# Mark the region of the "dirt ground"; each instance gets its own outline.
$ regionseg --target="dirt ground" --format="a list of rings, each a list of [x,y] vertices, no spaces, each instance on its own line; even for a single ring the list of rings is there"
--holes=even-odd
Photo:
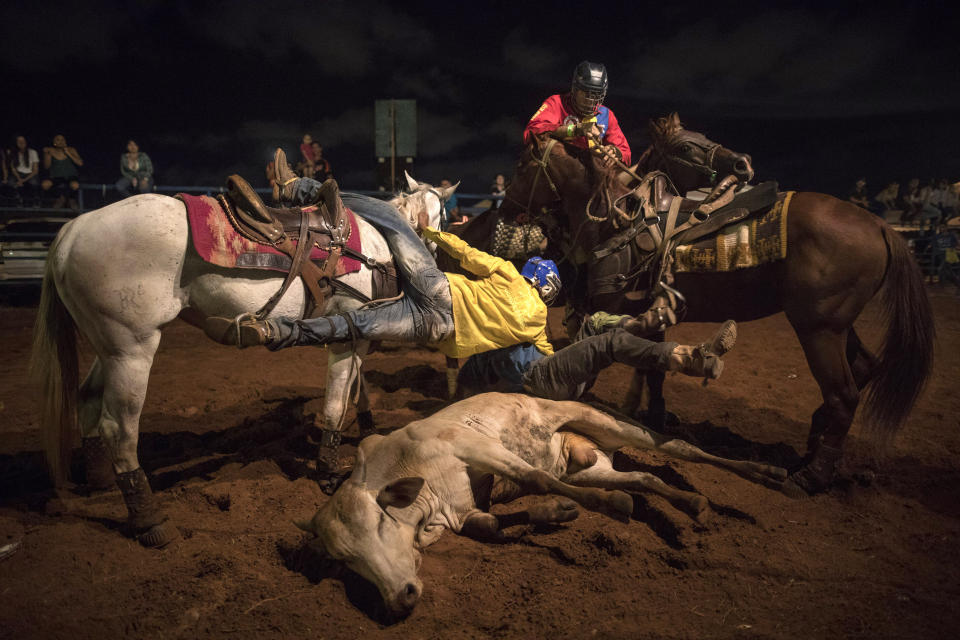
[[[374,589],[358,577],[321,566],[302,547],[305,537],[290,521],[310,514],[327,499],[313,481],[308,402],[324,396],[325,354],[308,348],[277,353],[219,347],[181,321],[165,329],[141,422],[140,458],[183,538],[161,551],[147,550],[121,534],[125,512],[118,491],[87,497],[68,489],[55,495],[47,486],[39,452],[35,396],[25,376],[36,296],[7,299],[0,308],[0,424],[0,545],[21,540],[17,553],[0,563],[0,638],[358,638],[588,638],[955,638],[960,625],[960,499],[960,436],[956,382],[960,377],[960,300],[951,288],[931,288],[938,333],[934,376],[887,460],[874,466],[856,423],[847,447],[843,476],[830,493],[799,501],[717,469],[633,451],[618,457],[618,467],[650,470],[672,484],[708,496],[713,516],[701,525],[657,498],[638,498],[634,520],[624,524],[584,511],[577,521],[551,529],[512,528],[505,543],[483,544],[448,533],[422,557],[423,598],[409,619],[386,625]],[[717,454],[795,464],[803,452],[810,416],[820,396],[783,314],[740,325],[740,338],[721,380],[706,387],[680,375],[668,378],[667,401],[681,421],[669,430]],[[443,407],[443,357],[436,351],[391,345],[366,361],[380,429],[396,428]],[[618,365],[601,375],[593,399],[616,406],[627,388],[628,370]],[[857,324],[861,337],[876,347],[882,335],[874,303]],[[687,324],[671,331],[671,340],[699,341],[715,329],[713,325]],[[559,318],[553,315],[553,335],[560,336]]]

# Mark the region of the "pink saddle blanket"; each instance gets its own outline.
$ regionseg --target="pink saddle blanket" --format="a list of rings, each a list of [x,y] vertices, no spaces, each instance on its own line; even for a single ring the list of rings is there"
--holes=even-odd
[[[291,261],[289,257],[273,247],[256,243],[240,235],[232,225],[217,199],[207,196],[194,196],[179,192],[176,197],[182,200],[186,206],[193,245],[197,252],[206,262],[228,268],[241,268],[264,269],[285,272],[289,271]],[[346,246],[358,254],[362,253],[360,234],[355,215],[347,208],[346,213],[352,229]],[[335,272],[336,276],[359,271],[361,264],[357,259],[343,255]],[[328,252],[314,246],[310,254],[310,260],[319,261],[327,259]]]

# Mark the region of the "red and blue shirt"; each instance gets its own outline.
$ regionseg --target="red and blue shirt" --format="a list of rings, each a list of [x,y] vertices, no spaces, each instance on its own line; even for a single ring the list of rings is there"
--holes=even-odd
[[[623,162],[629,165],[631,160],[631,150],[613,112],[605,106],[599,105],[595,113],[590,117],[582,118],[573,110],[570,93],[553,95],[546,99],[527,124],[523,137],[525,143],[529,143],[534,135],[553,131],[562,124],[576,124],[589,121],[596,122],[601,132],[601,138],[604,143],[617,147],[621,152]],[[590,145],[584,136],[566,140],[571,144],[585,149]]]

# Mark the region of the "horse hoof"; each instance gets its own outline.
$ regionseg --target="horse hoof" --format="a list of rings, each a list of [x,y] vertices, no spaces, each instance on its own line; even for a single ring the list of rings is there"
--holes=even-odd
[[[137,536],[138,543],[147,548],[162,548],[180,537],[178,529],[168,521],[166,521],[150,528]]]

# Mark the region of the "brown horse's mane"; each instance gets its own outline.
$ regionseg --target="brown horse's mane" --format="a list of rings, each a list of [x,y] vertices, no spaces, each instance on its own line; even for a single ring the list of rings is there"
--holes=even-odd
[[[637,159],[638,168],[643,172],[647,172],[652,161],[654,152],[658,150],[662,152],[664,144],[685,129],[676,111],[667,116],[658,118],[649,122],[648,129],[651,143],[640,155]]]
[[[603,165],[598,156],[589,150],[558,140],[561,144],[554,147],[554,154],[558,148],[569,157],[575,159],[586,167],[590,190],[589,203],[595,203],[597,199],[605,196],[609,208],[612,201],[612,194],[619,184],[617,180],[617,169]],[[527,145],[524,161],[535,159],[541,155],[548,136],[538,136],[536,140]]]

